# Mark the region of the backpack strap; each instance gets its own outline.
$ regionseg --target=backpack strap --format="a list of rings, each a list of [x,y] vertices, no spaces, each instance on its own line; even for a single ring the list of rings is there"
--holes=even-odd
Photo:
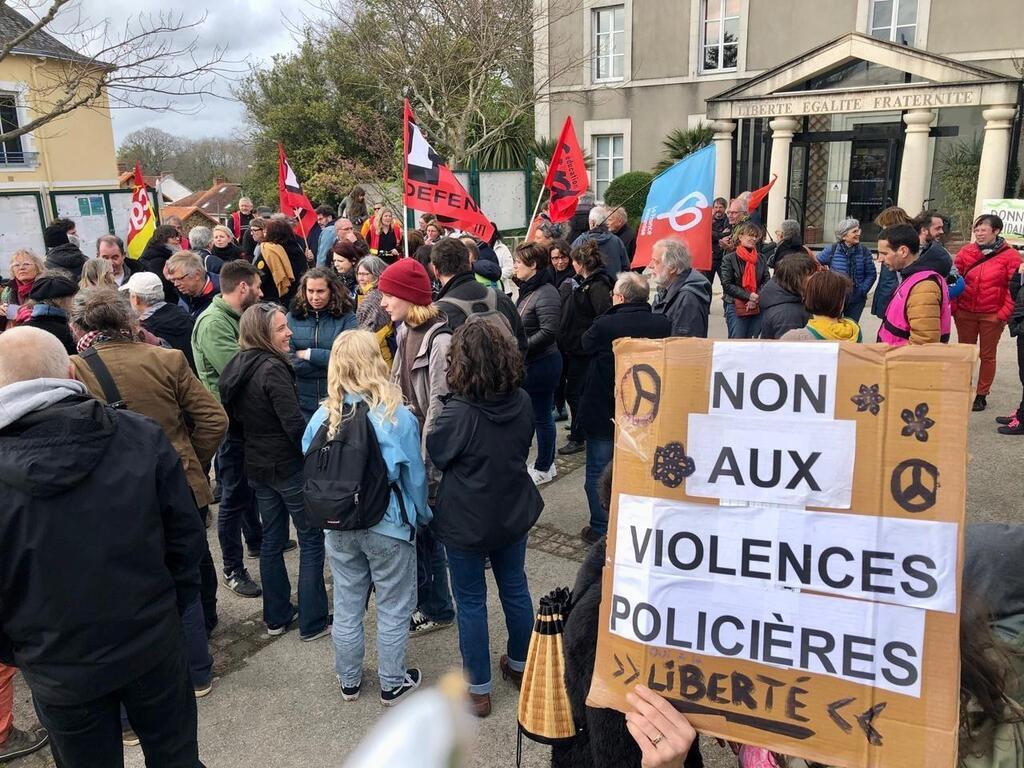
[[[410,542],[415,539],[416,528],[410,519],[405,505],[403,495],[400,488],[397,483],[391,481],[390,485],[391,491],[394,493],[399,506],[400,517],[403,523],[407,525],[410,529]]]
[[[118,409],[126,408],[126,404],[109,370],[93,346],[81,351],[80,356],[87,364],[97,379],[108,405],[113,408]]]
[[[467,317],[477,312],[475,308],[477,305],[483,303],[486,307],[486,311],[496,311],[498,306],[497,294],[495,289],[485,287],[486,293],[482,299],[476,300],[470,300],[451,297],[446,297],[438,300],[435,304],[442,305],[446,304],[460,310]]]

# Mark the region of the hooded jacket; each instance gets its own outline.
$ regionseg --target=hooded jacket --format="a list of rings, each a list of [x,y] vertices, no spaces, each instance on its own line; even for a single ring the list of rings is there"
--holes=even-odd
[[[194,326],[193,317],[179,305],[164,303],[147,317],[141,321],[143,328],[169,344],[171,348],[181,351],[185,356],[192,371],[196,371],[191,341],[191,337]]]
[[[333,341],[344,331],[357,328],[356,317],[354,311],[337,316],[325,311],[310,310],[303,318],[293,309],[287,314],[287,321],[292,333],[289,343],[293,356],[291,361],[297,378],[300,407],[306,421],[311,417],[327,394],[327,370]],[[305,360],[294,356],[295,351],[303,349],[309,350],[311,359]]]
[[[899,273],[901,283],[912,275],[919,272],[934,272],[939,276],[935,279],[926,279],[912,287],[906,301],[905,310],[910,332],[910,344],[938,343],[942,341],[942,331],[941,324],[943,295],[942,290],[936,280],[945,278],[949,273],[950,266],[947,253],[942,249],[927,248],[918,258]]]
[[[592,356],[580,398],[578,422],[589,438],[612,439],[614,435],[614,413],[615,359],[612,346],[616,339],[628,337],[658,339],[667,338],[671,333],[671,322],[666,316],[653,313],[649,303],[643,301],[616,305],[595,320],[593,324],[582,337],[582,348],[585,353]]]
[[[303,456],[301,445],[306,422],[300,410],[294,370],[282,356],[262,349],[240,350],[226,366],[220,377],[219,386],[222,404],[229,417],[231,434],[244,440],[245,465],[249,479],[256,484],[273,484],[291,477],[302,470]]]
[[[0,661],[21,668],[37,700],[55,704],[79,704],[101,697],[141,676],[182,643],[179,612],[199,594],[199,568],[205,533],[177,453],[158,425],[148,418],[126,410],[114,410],[91,398],[80,381],[37,379],[0,387],[0,552]]]
[[[45,264],[46,268],[58,268],[66,270],[72,274],[75,282],[80,280],[83,267],[87,258],[76,243],[67,242],[51,249],[46,253]]]
[[[785,290],[773,278],[764,285],[759,298],[762,322],[760,339],[780,339],[785,332],[804,327],[811,316],[804,307],[802,297]]]
[[[609,232],[605,226],[601,225],[600,227],[587,231],[575,239],[572,243],[573,250],[590,241],[595,241],[604,262],[604,266],[607,273],[614,279],[622,271],[630,271],[630,262],[626,248],[619,237]]]
[[[994,314],[1003,322],[1008,322],[1015,303],[1009,291],[1010,281],[1021,265],[1021,255],[1005,241],[996,242],[994,255],[982,261],[984,254],[976,243],[967,243],[955,256],[955,265],[965,281],[966,287],[953,304],[953,312],[963,311],[982,314]]]
[[[160,277],[164,290],[164,300],[169,303],[177,303],[180,296],[177,290],[164,274],[164,270],[166,263],[173,254],[171,248],[164,243],[158,243],[151,240],[144,249],[139,259],[139,265],[145,271],[153,273]]]
[[[426,440],[427,451],[435,467],[443,473],[435,509],[434,532],[444,545],[467,551],[488,552],[515,542],[529,531],[540,515],[545,503],[529,476],[526,463],[534,433],[534,417],[529,395],[520,388],[503,397],[486,401],[472,401],[461,396],[449,396]]]
[[[708,322],[711,297],[711,285],[701,272],[691,269],[678,275],[668,286],[658,291],[653,306],[653,312],[666,315],[670,319],[672,326],[671,337],[690,337],[707,338]]]
[[[220,398],[218,383],[220,377],[227,364],[238,351],[238,343],[240,314],[226,302],[222,295],[218,295],[213,300],[209,308],[196,319],[192,334],[192,344],[197,375],[203,385],[216,397]]]

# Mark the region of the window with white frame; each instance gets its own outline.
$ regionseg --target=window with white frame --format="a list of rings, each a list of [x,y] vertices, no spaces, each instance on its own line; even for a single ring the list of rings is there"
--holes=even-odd
[[[702,54],[701,71],[710,72],[733,70],[737,69],[740,31],[740,0],[702,0],[702,23],[701,36]]]
[[[625,47],[625,12],[623,4],[593,9],[592,14],[592,27],[594,60],[594,82],[620,80],[624,78]]]
[[[871,36],[908,46],[913,46],[915,41],[918,12],[918,0],[872,0],[869,22],[869,31]]]
[[[17,95],[8,93],[0,93],[0,132],[6,133],[17,129],[20,124],[17,103]],[[7,140],[0,145],[0,165],[20,165],[26,163],[26,156],[24,151],[21,136]]]
[[[622,134],[614,134],[610,135],[592,136],[592,143],[595,166],[595,192],[597,200],[603,200],[605,192],[612,181],[624,172],[624,139]]]

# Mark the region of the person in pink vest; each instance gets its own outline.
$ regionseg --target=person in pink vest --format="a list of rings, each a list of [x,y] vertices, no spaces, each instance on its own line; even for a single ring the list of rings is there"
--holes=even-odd
[[[948,342],[951,328],[951,311],[947,284],[941,272],[941,265],[931,252],[920,255],[918,234],[912,226],[902,224],[881,230],[878,236],[878,252],[883,263],[898,274],[900,282],[890,301],[883,317],[877,340],[893,346]]]

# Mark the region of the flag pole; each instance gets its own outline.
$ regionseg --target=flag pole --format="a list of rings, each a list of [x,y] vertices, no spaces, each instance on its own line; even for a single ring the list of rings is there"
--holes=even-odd
[[[409,257],[409,247],[408,236],[409,232],[408,217],[408,207],[404,199],[404,194],[403,196],[403,242],[404,256],[407,260]]]
[[[533,235],[534,223],[537,217],[541,203],[543,199],[546,188],[543,185],[532,215],[528,223],[527,234],[527,240]]]

